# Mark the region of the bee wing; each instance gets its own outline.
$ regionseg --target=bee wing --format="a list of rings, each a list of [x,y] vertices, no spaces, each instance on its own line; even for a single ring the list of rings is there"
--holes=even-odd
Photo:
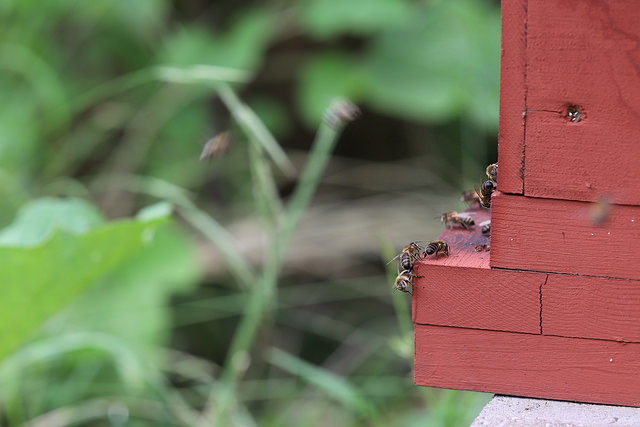
[[[390,264],[392,262],[397,259],[401,256],[401,253],[397,255],[385,264],[386,265]]]
[[[487,221],[484,221],[478,224],[479,227],[482,227],[486,225],[490,224],[491,221],[489,220],[485,220]]]
[[[464,212],[460,213],[456,213],[454,216],[458,218],[471,218],[474,216],[470,213]]]

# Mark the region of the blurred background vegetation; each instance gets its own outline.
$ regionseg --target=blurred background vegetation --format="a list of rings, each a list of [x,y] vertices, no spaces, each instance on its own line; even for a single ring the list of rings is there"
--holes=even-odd
[[[407,241],[434,239],[442,229],[436,218],[443,211],[462,208],[457,195],[480,181],[485,165],[496,160],[499,64],[499,3],[487,0],[271,0],[263,2],[189,0],[3,0],[0,4],[0,225],[0,424],[39,426],[94,425],[297,425],[465,425],[474,418],[490,395],[415,387],[412,383],[413,350],[409,296],[390,292],[396,266],[386,263]],[[347,127],[321,124],[330,101],[338,96],[355,101],[363,115]],[[206,140],[229,128],[238,136],[228,155],[208,162],[197,161]]]

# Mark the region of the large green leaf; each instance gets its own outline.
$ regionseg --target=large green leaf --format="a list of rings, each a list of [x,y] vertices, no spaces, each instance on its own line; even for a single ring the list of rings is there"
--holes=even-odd
[[[173,227],[166,227],[157,232],[150,245],[124,262],[119,269],[83,294],[51,322],[47,323],[46,332],[54,336],[64,333],[75,332],[101,332],[115,336],[135,349],[143,351],[166,346],[170,327],[170,299],[174,293],[189,291],[197,284],[200,274],[196,255],[189,241]],[[146,351],[143,356],[148,359],[150,355]]]
[[[125,220],[99,225],[95,211],[87,204],[77,200],[45,199],[32,202],[24,208],[16,221],[4,232],[13,238],[7,240],[10,246],[0,247],[0,358],[4,357],[30,335],[41,323],[66,305],[87,287],[118,267],[130,257],[139,252],[153,241],[156,229],[168,221],[167,216],[147,215],[145,219]],[[30,227],[39,232],[29,232]],[[18,236],[25,236],[22,242]],[[64,210],[67,215],[59,215]]]
[[[275,30],[275,24],[270,14],[256,10],[239,16],[224,34],[216,34],[207,29],[194,26],[182,28],[166,39],[159,60],[161,64],[180,66],[190,66],[200,64],[222,66],[249,70],[256,69]]]
[[[367,53],[364,66],[371,84],[366,100],[381,110],[420,120],[445,121],[460,115],[487,129],[493,129],[497,126],[498,104],[499,64],[499,11],[481,2],[468,0],[434,1],[427,7],[417,8],[411,19],[404,28],[386,32],[376,37]]]

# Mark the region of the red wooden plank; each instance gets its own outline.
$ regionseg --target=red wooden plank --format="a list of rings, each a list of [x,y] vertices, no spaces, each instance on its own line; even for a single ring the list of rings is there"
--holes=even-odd
[[[640,406],[640,344],[491,331],[421,325],[415,325],[415,383],[419,385],[505,394],[520,396],[610,404]]]
[[[640,207],[630,206],[612,206],[608,219],[601,225],[595,225],[592,219],[595,207],[593,203],[533,198],[497,193],[492,198],[491,267],[633,279],[640,279]]]
[[[574,337],[594,338],[635,342],[640,342],[640,281],[555,275],[550,275],[542,290],[542,330],[544,334]]]
[[[640,205],[640,143],[640,24],[640,8],[635,0],[569,2],[562,0],[527,1],[527,36],[526,99],[528,112],[526,117],[524,194],[528,196],[589,201],[594,201],[604,195],[615,203]],[[573,123],[565,115],[569,105],[577,105],[583,115],[581,122]]]
[[[525,76],[526,18],[526,1],[522,0],[502,1],[501,71],[500,80],[500,117],[498,141],[499,145],[498,156],[499,170],[498,181],[499,187],[502,192],[523,194],[523,178],[524,159],[523,155],[524,133],[524,123],[522,114],[525,109]]]
[[[493,270],[486,268],[476,268],[440,266],[419,263],[413,270],[423,278],[414,278],[413,295],[413,323],[424,324],[534,333],[540,333],[540,289],[546,278],[547,274]]]

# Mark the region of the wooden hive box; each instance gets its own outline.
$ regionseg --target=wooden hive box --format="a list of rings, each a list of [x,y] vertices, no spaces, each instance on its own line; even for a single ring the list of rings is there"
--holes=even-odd
[[[498,191],[493,195],[491,209],[472,212],[478,222],[491,215],[490,252],[475,252],[472,246],[489,243],[479,230],[447,230],[440,237],[451,244],[451,256],[416,261],[413,297],[413,321],[415,325],[415,383],[419,385],[584,402],[640,406],[640,6],[635,0],[567,2],[560,0],[505,0],[502,4],[502,36]]]

